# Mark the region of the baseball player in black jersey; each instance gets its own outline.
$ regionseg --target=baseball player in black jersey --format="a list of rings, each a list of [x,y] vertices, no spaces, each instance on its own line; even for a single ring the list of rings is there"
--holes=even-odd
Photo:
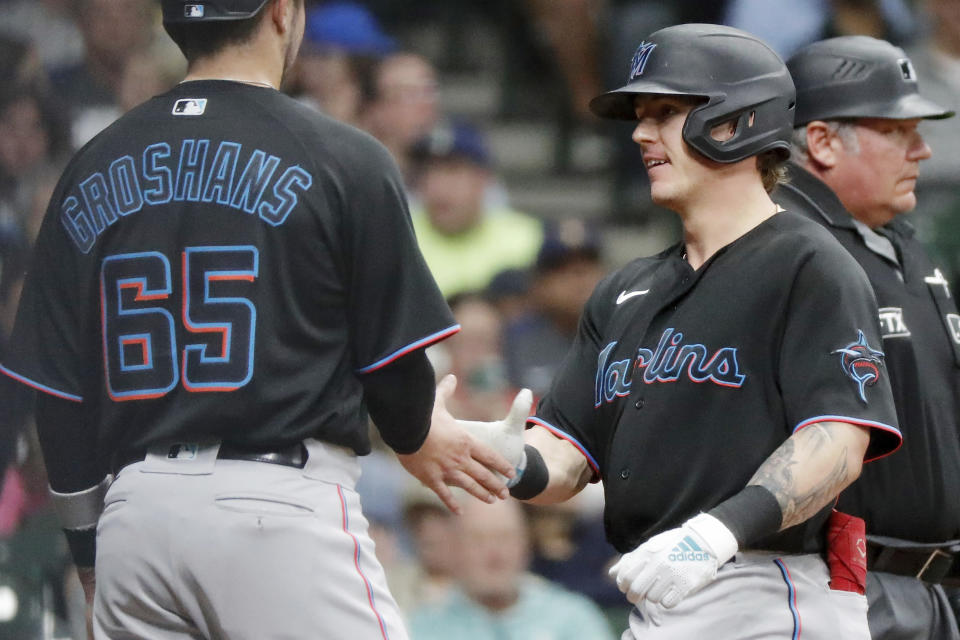
[[[163,0],[164,26],[189,60],[185,82],[130,112],[83,148],[64,171],[40,232],[3,373],[38,389],[38,425],[53,495],[90,599],[92,595],[95,638],[406,638],[406,634],[376,558],[354,487],[359,471],[355,455],[368,453],[367,412],[408,470],[456,510],[447,482],[490,501],[507,495],[498,472],[512,477],[514,467],[451,423],[430,426],[435,378],[422,348],[459,330],[417,250],[400,177],[387,151],[371,137],[302,106],[275,89],[295,56],[304,28],[302,0]],[[439,391],[438,407],[452,388],[447,382]]]
[[[773,197],[788,210],[799,211],[826,227],[858,261],[868,275],[878,301],[882,340],[900,425],[906,440],[902,452],[867,468],[860,479],[841,495],[839,508],[866,519],[869,562],[868,588],[870,630],[874,640],[920,639],[953,640],[960,638],[954,615],[940,586],[960,548],[960,437],[960,316],[949,285],[915,238],[910,224],[899,216],[915,207],[914,189],[921,162],[932,154],[917,127],[923,119],[943,119],[953,114],[920,95],[915,71],[902,48],[862,35],[821,40],[797,52],[787,63],[797,87],[795,163],[790,166],[791,180],[776,191]]]
[[[793,120],[794,88],[783,61],[763,42],[737,29],[712,25],[678,25],[658,31],[640,45],[631,63],[628,85],[592,100],[590,109],[602,117],[637,120],[632,139],[641,146],[655,202],[676,211],[684,225],[683,242],[653,257],[637,259],[599,283],[585,308],[576,341],[523,435],[498,425],[467,425],[524,469],[511,493],[538,503],[566,500],[590,481],[603,480],[606,499],[605,524],[609,539],[624,555],[610,571],[634,608],[625,638],[800,638],[867,639],[866,598],[858,593],[851,549],[860,540],[845,537],[857,520],[830,511],[837,494],[858,476],[863,462],[893,451],[900,442],[872,294],[866,277],[849,254],[819,224],[778,209],[768,195],[787,156]],[[836,537],[826,549],[827,520]]]

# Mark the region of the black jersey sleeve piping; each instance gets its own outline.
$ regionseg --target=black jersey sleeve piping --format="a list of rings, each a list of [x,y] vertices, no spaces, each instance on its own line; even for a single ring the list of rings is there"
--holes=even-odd
[[[356,372],[360,374],[366,374],[377,370],[418,349],[423,348],[447,338],[460,331],[461,327],[458,323],[452,326],[432,334],[414,342],[367,366],[357,369]]]
[[[903,438],[902,433],[895,427],[882,423],[864,419],[837,415],[824,415],[810,418],[800,422],[794,429],[794,433],[814,423],[831,421],[851,424],[871,429],[871,441],[864,458],[865,463],[874,461],[887,456],[898,450],[902,444]],[[874,437],[877,432],[883,433],[886,437]]]
[[[83,397],[53,388],[27,377],[17,373],[0,364],[0,372],[17,381],[27,386],[55,397],[79,403],[83,401]]]
[[[600,476],[599,466],[595,459],[583,445],[571,435],[546,422],[540,418],[534,416],[527,419],[528,422],[544,428],[551,432],[555,436],[570,443],[585,457],[593,472],[594,480],[598,480]]]

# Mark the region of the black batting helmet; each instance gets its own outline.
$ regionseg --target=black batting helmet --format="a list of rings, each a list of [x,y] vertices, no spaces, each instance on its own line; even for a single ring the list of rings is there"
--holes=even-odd
[[[590,103],[591,110],[600,117],[635,121],[634,96],[641,94],[660,94],[702,97],[705,101],[690,110],[683,128],[683,138],[689,145],[708,158],[721,163],[732,163],[773,149],[785,159],[789,154],[794,112],[795,89],[784,62],[767,44],[750,34],[734,28],[709,24],[682,24],[658,30],[639,46],[632,60],[628,82],[625,86],[594,98]],[[721,142],[711,137],[710,132],[716,125],[737,119],[736,132],[732,138]]]
[[[163,22],[168,23],[187,23],[205,21],[239,20],[250,18],[256,15],[268,0],[162,0]]]
[[[903,50],[883,40],[859,35],[832,38],[816,42],[805,47],[792,56],[787,64],[797,88],[797,111],[795,121],[797,125],[803,125],[815,120],[824,120],[867,117],[897,119],[938,119],[950,117],[953,113],[920,95],[915,71],[909,59]]]

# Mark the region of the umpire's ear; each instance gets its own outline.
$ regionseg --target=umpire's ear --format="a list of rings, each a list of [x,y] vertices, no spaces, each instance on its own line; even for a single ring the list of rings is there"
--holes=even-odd
[[[806,124],[807,157],[810,163],[820,169],[833,169],[838,163],[840,154],[845,152],[849,153],[849,150],[845,149],[837,127],[820,120],[816,120]]]

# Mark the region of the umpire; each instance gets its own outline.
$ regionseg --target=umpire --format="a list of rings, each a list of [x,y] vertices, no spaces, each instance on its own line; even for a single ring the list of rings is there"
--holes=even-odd
[[[921,120],[950,118],[953,113],[920,96],[913,66],[902,50],[880,39],[852,35],[815,42],[795,54],[787,63],[798,90],[791,180],[773,195],[784,208],[802,213],[826,226],[865,269],[877,297],[887,363],[905,444],[901,452],[864,469],[861,479],[841,495],[839,508],[864,518],[867,522],[869,625],[874,640],[922,639],[953,640],[960,638],[955,617],[941,582],[947,579],[960,547],[960,502],[955,495],[960,485],[960,317],[948,284],[915,238],[912,226],[899,215],[914,209],[919,164],[932,154],[917,128]]]

